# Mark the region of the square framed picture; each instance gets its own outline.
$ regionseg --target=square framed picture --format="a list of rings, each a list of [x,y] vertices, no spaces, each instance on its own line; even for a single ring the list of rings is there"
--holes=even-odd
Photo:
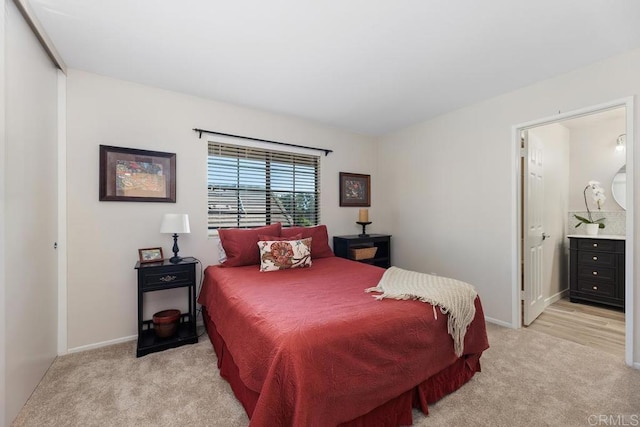
[[[164,261],[162,248],[158,247],[159,248],[146,248],[138,250],[139,254],[139,260],[141,264],[147,263],[158,262]]]
[[[176,203],[176,153],[170,153],[101,145],[100,144],[99,201],[106,201],[172,202]]]
[[[370,194],[371,190],[370,181],[370,175],[359,174],[344,172],[339,172],[339,191],[340,195],[339,204],[341,206],[370,207]]]

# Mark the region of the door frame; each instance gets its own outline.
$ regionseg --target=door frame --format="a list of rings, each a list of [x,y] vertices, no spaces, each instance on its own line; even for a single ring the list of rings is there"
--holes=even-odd
[[[512,126],[511,147],[513,163],[512,172],[512,230],[514,230],[512,244],[512,327],[518,329],[522,327],[521,302],[522,298],[521,285],[522,270],[521,266],[522,212],[521,204],[523,196],[521,189],[522,180],[520,139],[521,131],[536,127],[559,122],[616,108],[625,107],[626,129],[626,157],[627,173],[631,178],[631,185],[627,185],[626,194],[627,200],[626,223],[625,258],[625,361],[627,365],[632,366],[635,346],[634,337],[635,308],[634,261],[634,186],[635,182],[634,153],[635,144],[634,125],[634,97],[630,96],[596,105],[555,115],[517,124]]]

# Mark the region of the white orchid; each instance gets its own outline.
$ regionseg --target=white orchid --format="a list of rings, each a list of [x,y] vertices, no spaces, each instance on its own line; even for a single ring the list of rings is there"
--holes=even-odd
[[[587,210],[588,218],[586,218],[574,214],[574,217],[580,221],[575,227],[577,227],[584,223],[587,224],[598,224],[600,229],[605,227],[603,222],[606,218],[602,218],[595,220],[593,220],[587,201],[586,193],[587,189],[591,188],[592,192],[592,197],[597,206],[597,209],[600,210],[602,206],[606,199],[604,192],[604,190],[601,186],[600,182],[596,181],[589,181],[587,186],[584,188],[583,193],[585,204]]]
[[[592,197],[594,201],[597,205],[598,210],[600,210],[602,205],[606,199],[606,197],[604,194],[604,190],[601,186],[599,181],[589,181],[588,185],[592,190]],[[587,208],[588,210],[588,205]]]

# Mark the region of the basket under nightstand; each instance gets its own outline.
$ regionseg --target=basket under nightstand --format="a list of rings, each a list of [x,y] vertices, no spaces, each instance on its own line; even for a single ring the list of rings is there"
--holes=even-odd
[[[335,255],[341,257],[386,268],[391,267],[391,235],[377,234],[370,234],[365,236],[359,235],[333,236],[333,246]]]

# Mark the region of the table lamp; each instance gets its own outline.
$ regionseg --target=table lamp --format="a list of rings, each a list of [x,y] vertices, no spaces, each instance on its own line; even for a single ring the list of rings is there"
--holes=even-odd
[[[177,244],[178,234],[190,233],[190,230],[188,214],[164,214],[160,230],[161,233],[173,233],[173,237],[174,241],[172,250],[174,255],[169,261],[175,264],[179,263],[182,259],[182,258],[178,256],[179,249]]]

